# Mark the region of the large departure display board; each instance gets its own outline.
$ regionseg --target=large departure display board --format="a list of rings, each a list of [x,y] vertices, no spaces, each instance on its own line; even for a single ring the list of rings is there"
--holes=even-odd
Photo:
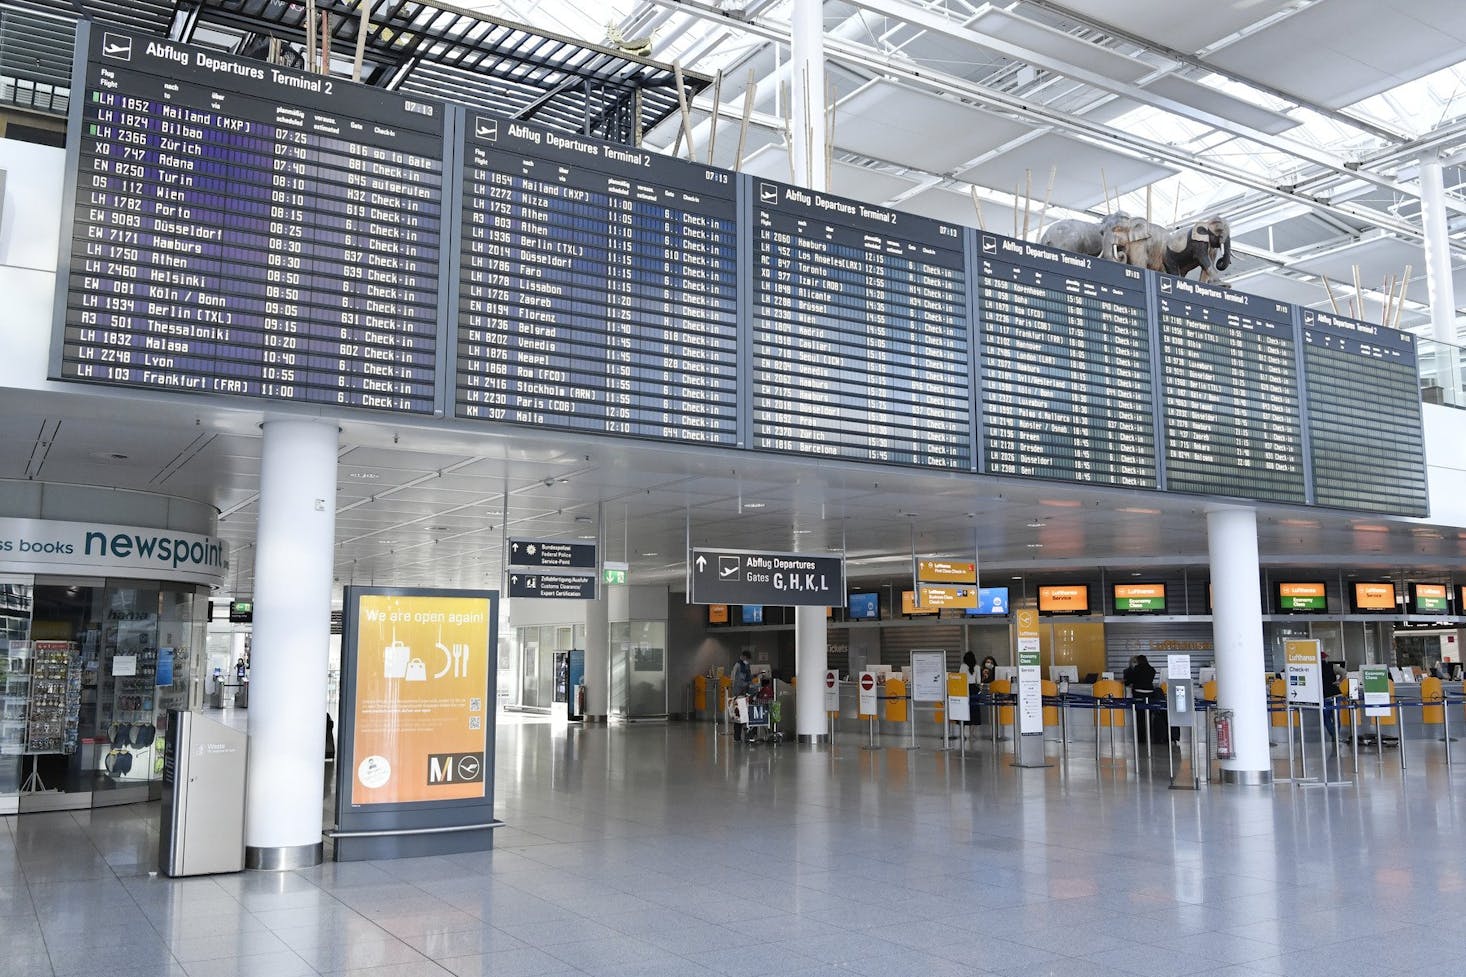
[[[753,447],[857,460],[964,469],[972,468],[970,350],[964,271],[963,233],[955,226],[760,179],[753,181]]]
[[[1152,489],[1158,484],[1151,345],[1145,275],[1141,270],[986,233],[978,234],[977,277],[981,331],[980,376],[985,470],[990,473]]]
[[[1415,337],[1389,328],[1313,310],[1302,310],[1305,393],[1316,504],[1400,514],[1426,515],[1428,503]]]
[[[1158,278],[1163,387],[1166,488],[1176,491],[1300,503],[1307,499],[1292,308],[1285,304],[1188,280],[1163,276]]]
[[[455,393],[458,416],[693,442],[733,445],[737,440],[737,332],[736,187],[731,172],[471,112],[463,152],[464,181]]]
[[[434,409],[444,105],[96,26],[90,32],[84,90],[78,93],[81,128],[72,145],[77,165],[69,276],[63,276],[64,342],[55,372],[62,378],[173,391],[238,395],[426,414]]]

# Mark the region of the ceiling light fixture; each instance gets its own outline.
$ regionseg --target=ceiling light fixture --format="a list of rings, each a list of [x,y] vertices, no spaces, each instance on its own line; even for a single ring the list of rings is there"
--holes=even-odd
[[[373,472],[350,472],[347,477],[352,479],[365,480],[376,480],[380,478],[380,474]]]
[[[1026,547],[1033,549],[1043,548],[1044,544],[1042,543],[1028,543]]]
[[[1046,524],[1041,521],[1035,521],[1027,524],[1027,528],[1043,528]]]
[[[761,509],[766,507],[766,503],[762,502],[742,502],[742,507],[746,509]]]
[[[576,538],[582,540],[592,541],[598,538],[596,535],[592,534],[593,535],[581,535]]]

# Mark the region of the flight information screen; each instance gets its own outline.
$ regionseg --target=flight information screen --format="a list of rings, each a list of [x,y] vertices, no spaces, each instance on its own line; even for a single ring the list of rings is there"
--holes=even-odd
[[[1158,279],[1164,408],[1166,488],[1177,491],[1301,503],[1306,499],[1296,349],[1290,305],[1186,280],[1162,276]]]
[[[470,112],[464,139],[455,401],[457,416],[700,443],[733,444],[737,441],[737,316],[736,191],[731,172]]]
[[[1305,389],[1315,500],[1318,504],[1399,514],[1426,515],[1428,504],[1420,399],[1416,392],[1418,379],[1415,337],[1387,327],[1303,309],[1303,346]]]
[[[990,473],[1144,488],[1157,487],[1157,463],[1151,345],[1144,272],[1138,269],[985,233],[979,233],[977,254],[981,360],[980,373],[985,469]]]
[[[951,225],[759,179],[753,182],[753,447],[858,460],[963,469],[972,468],[971,389],[962,231]]]
[[[79,132],[73,130],[75,211],[68,274],[58,304],[65,331],[56,373],[61,378],[146,388],[431,413],[434,401],[439,277],[444,105],[98,26],[90,32]]]

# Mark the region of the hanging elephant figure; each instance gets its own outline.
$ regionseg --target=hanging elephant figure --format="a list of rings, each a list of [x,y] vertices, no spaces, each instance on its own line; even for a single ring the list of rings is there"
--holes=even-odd
[[[1040,245],[1096,257],[1101,256],[1105,239],[1116,226],[1134,219],[1123,213],[1114,213],[1094,222],[1077,219],[1065,219],[1056,221],[1045,228],[1037,241]]]
[[[1232,258],[1229,223],[1221,217],[1211,217],[1183,225],[1173,230],[1139,218],[1131,218],[1112,227],[1102,243],[1102,256],[1127,264],[1181,277],[1200,267],[1199,281],[1221,286],[1219,274],[1230,266]]]

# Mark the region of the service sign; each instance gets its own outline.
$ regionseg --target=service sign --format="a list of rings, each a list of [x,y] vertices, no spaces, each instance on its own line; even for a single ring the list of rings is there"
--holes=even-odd
[[[688,601],[693,604],[726,604],[827,607],[845,604],[845,555],[819,555],[804,553],[760,552],[727,549],[695,548],[689,552]]]
[[[977,584],[977,568],[974,562],[959,562],[940,560],[920,560],[918,564],[917,579],[923,582]]]
[[[491,683],[498,596],[491,592],[437,596],[429,592],[357,593],[351,615],[351,640],[345,654],[354,673],[349,771],[353,807],[486,798],[486,771],[493,761],[487,752],[495,702]]]

